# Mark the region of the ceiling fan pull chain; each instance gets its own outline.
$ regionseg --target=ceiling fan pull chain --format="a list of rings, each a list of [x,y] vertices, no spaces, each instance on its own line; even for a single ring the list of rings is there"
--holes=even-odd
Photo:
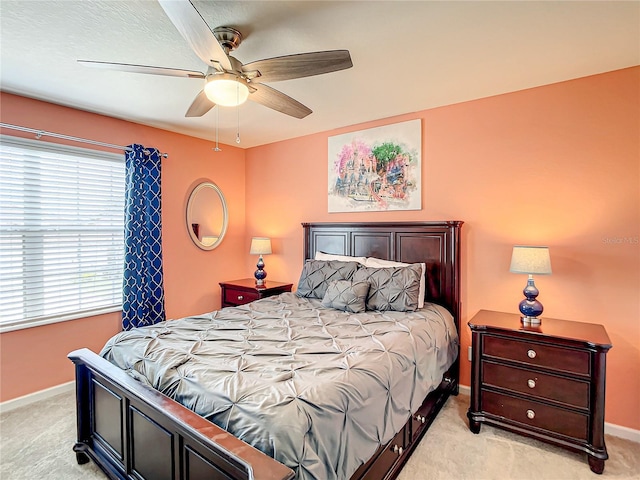
[[[215,152],[219,152],[223,150],[219,148],[218,140],[218,136],[219,130],[218,131],[219,125],[219,106],[216,105],[214,108],[215,108],[216,114],[216,126],[215,130],[216,136],[216,141],[215,148],[213,149]]]
[[[241,140],[240,139],[240,134],[239,129],[240,131],[240,124],[239,99],[239,84],[238,82],[236,87],[237,91],[237,97],[238,103],[236,107],[237,111],[237,129],[236,144],[240,144]]]
[[[238,120],[237,128],[236,143],[239,144],[241,143],[239,128],[240,128],[239,113],[239,107],[235,107],[237,108]]]

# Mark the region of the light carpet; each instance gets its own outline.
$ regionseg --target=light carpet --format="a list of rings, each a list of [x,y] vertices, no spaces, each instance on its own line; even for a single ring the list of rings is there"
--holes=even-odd
[[[465,395],[451,397],[400,474],[397,480],[460,480],[465,479],[486,480],[569,480],[640,479],[640,444],[607,435],[606,441],[610,459],[606,462],[604,474],[600,477],[590,471],[586,456],[484,425],[479,435],[472,434],[467,428],[466,413],[470,398]],[[66,393],[0,414],[0,479],[5,480],[95,480],[103,480],[107,477],[92,463],[78,465],[72,447],[75,440],[75,399],[73,393]]]

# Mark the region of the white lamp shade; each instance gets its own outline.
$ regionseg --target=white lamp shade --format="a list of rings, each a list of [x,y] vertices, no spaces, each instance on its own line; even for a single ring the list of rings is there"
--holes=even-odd
[[[271,242],[270,238],[264,237],[253,237],[251,241],[250,254],[255,255],[259,255],[270,254],[272,253]]]
[[[513,247],[512,260],[511,258],[510,272],[515,273],[528,274],[547,275],[552,274],[549,250],[547,246],[520,246],[518,245]]]

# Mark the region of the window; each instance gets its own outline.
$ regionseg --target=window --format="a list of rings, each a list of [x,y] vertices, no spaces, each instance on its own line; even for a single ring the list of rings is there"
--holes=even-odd
[[[123,155],[2,136],[0,140],[0,331],[7,331],[120,310],[122,303],[122,278],[124,247],[125,168]]]

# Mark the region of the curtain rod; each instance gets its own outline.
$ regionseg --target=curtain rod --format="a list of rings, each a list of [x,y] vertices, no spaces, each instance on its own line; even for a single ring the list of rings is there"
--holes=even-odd
[[[39,139],[44,136],[48,136],[52,137],[81,143],[85,143],[123,151],[131,151],[131,148],[97,141],[83,138],[70,136],[62,134],[15,125],[4,123],[0,123],[0,128],[6,128],[25,132],[34,133],[37,139]],[[159,155],[163,158],[168,158],[168,153],[162,153]],[[149,154],[149,150],[145,150],[144,153]]]

